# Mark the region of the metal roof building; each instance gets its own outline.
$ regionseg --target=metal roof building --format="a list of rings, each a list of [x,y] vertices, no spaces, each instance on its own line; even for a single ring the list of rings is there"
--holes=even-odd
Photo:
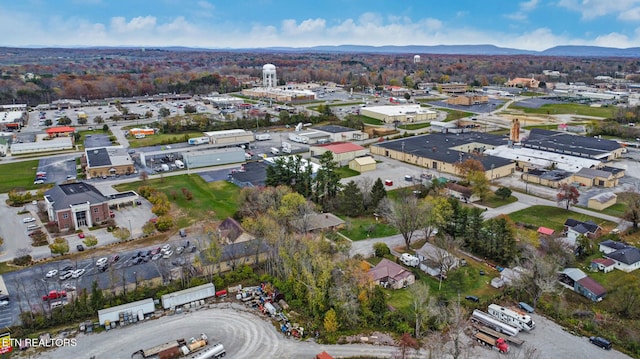
[[[154,301],[150,298],[141,300],[113,307],[100,310],[98,312],[99,321],[100,325],[104,325],[107,320],[111,322],[119,321],[119,317],[120,313],[126,312],[130,312],[134,315],[139,315],[140,311],[144,315],[152,313],[155,311]]]
[[[161,296],[161,300],[163,308],[166,309],[172,308],[186,304],[192,302],[209,298],[215,296],[215,287],[212,282],[206,284],[176,292],[166,294]]]

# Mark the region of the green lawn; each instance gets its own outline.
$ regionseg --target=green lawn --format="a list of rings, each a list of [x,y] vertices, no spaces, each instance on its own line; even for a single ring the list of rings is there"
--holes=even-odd
[[[149,135],[141,139],[137,139],[131,136],[128,138],[130,147],[135,148],[150,146],[165,145],[184,142],[187,142],[189,138],[202,137],[202,132],[185,132],[187,133],[173,134],[161,134]]]
[[[491,195],[484,201],[478,203],[491,208],[497,208],[517,201],[517,198],[514,196],[510,196],[509,198],[503,199],[499,197],[494,195]]]
[[[428,127],[430,126],[430,123],[426,122],[428,123],[422,123],[406,124],[398,126],[398,128],[406,130],[415,130]]]
[[[560,232],[564,227],[564,223],[569,217],[580,221],[585,221],[589,220],[593,221],[602,227],[610,229],[615,227],[616,223],[574,212],[568,211],[559,207],[537,205],[509,214],[509,217],[516,222],[529,224],[535,226],[542,226],[553,229]]]
[[[383,125],[384,123],[380,120],[366,116],[364,116],[360,115],[359,118],[360,119],[364,122],[362,123],[373,125]]]
[[[575,104],[568,103],[570,104],[547,104],[537,108],[530,108],[517,106],[517,104],[513,104],[508,108],[521,110],[526,113],[533,114],[573,114],[587,116],[593,116],[605,118],[613,118],[615,111],[615,107],[590,107],[589,105]]]
[[[445,108],[438,108],[438,110],[443,111],[448,113],[444,122],[449,122],[458,120],[463,118],[468,117],[474,116],[474,114],[472,113],[456,110]]]
[[[209,183],[205,182],[200,176],[194,175],[190,175],[183,175],[147,180],[145,184],[141,181],[123,184],[116,186],[118,191],[136,190],[143,185],[148,185],[167,194],[171,202],[180,208],[182,216],[187,219],[189,223],[193,223],[203,219],[214,217],[216,219],[222,220],[235,214],[238,208],[238,197],[240,192],[240,188],[226,181],[221,181]],[[189,201],[182,194],[182,188],[188,189],[193,195],[193,199]],[[175,200],[172,194],[176,193]]]
[[[529,130],[534,129],[540,129],[551,130],[555,130],[559,127],[558,126],[557,124],[551,124],[547,125],[538,125],[526,126],[523,128]]]
[[[337,168],[336,172],[340,177],[341,178],[346,178],[351,177],[358,176],[360,173],[352,169],[351,169],[347,166],[344,166]]]
[[[369,217],[343,217],[341,218],[347,222],[344,229],[340,230],[339,232],[354,241],[372,238],[385,237],[398,234],[398,230],[380,221],[376,222],[375,217],[371,216]]]
[[[29,189],[33,189],[43,187],[33,184],[39,160],[29,160],[27,161],[4,163],[0,164],[0,173],[2,173],[2,180],[0,180],[0,193],[7,193],[14,188]]]

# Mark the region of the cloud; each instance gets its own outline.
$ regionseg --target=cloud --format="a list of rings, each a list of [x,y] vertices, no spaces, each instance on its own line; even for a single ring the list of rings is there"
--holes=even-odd
[[[523,11],[531,11],[535,9],[537,7],[539,0],[528,0],[530,1],[526,1],[519,4],[520,9]]]
[[[156,25],[156,18],[153,16],[147,16],[143,17],[136,17],[132,18],[128,23],[125,17],[114,17],[111,19],[110,28],[116,33],[128,33],[153,30]]]
[[[216,7],[214,5],[206,1],[200,0],[202,1],[198,1],[198,3],[197,3],[200,8],[208,10],[212,10]]]
[[[325,19],[321,19],[308,19],[303,21],[298,25],[296,20],[291,19],[283,20],[282,23],[282,30],[283,34],[298,36],[302,35],[306,33],[312,33],[324,31],[326,23]]]
[[[618,17],[619,20],[626,21],[640,21],[640,7],[636,7],[620,13]]]
[[[557,5],[559,6],[575,12],[581,13],[582,19],[589,20],[604,16],[613,15],[621,16],[626,12],[640,5],[640,0],[560,0]]]
[[[528,18],[526,14],[522,12],[514,12],[516,13],[507,14],[503,16],[511,20],[518,21],[524,21]]]

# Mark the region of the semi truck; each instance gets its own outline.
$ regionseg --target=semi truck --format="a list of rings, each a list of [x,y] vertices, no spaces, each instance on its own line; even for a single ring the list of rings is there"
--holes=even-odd
[[[482,345],[491,347],[493,349],[497,349],[501,353],[505,354],[509,352],[509,347],[504,338],[495,338],[483,333],[479,332],[474,335],[475,339]]]
[[[198,145],[205,144],[209,143],[209,138],[207,137],[198,137],[194,138],[190,138],[188,141],[188,144],[191,145]]]
[[[132,354],[132,358],[157,359],[171,359],[187,357],[205,348],[208,344],[208,337],[203,333],[197,337],[193,337],[187,340],[182,338],[147,349],[142,349]]]
[[[519,333],[519,329],[498,320],[488,314],[476,309],[473,311],[471,319],[472,322],[479,323],[492,329],[503,334],[511,336],[515,336]]]
[[[503,307],[496,304],[491,304],[488,308],[488,314],[497,319],[511,326],[524,330],[529,331],[535,328],[535,323],[529,315],[523,313],[519,313],[512,310],[508,308]]]

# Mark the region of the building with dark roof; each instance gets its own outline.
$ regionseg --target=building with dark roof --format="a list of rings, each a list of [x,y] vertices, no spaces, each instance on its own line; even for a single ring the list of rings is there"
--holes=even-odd
[[[369,138],[369,135],[359,130],[337,125],[326,125],[322,126],[313,127],[314,130],[321,131],[329,134],[331,142],[337,142],[357,140],[364,140]]]
[[[458,164],[470,159],[477,160],[482,164],[487,178],[492,179],[508,176],[515,172],[515,164],[512,160],[484,154],[485,150],[508,144],[508,137],[476,132],[467,132],[465,133],[437,133],[419,136],[408,137],[396,140],[372,144],[370,148],[371,153],[450,174],[459,175]]]
[[[56,222],[60,230],[76,230],[82,227],[90,227],[108,220],[110,215],[108,198],[106,197],[92,185],[82,182],[77,182],[58,185],[45,192],[44,198],[48,215],[50,220]]]
[[[573,156],[588,158],[604,161],[608,161],[623,157],[622,156],[624,148],[619,143],[615,141],[591,137],[579,136],[566,133],[541,129],[532,129],[529,134],[528,138],[521,143],[523,147],[558,153]]]
[[[368,273],[375,284],[380,285],[386,288],[388,287],[392,289],[401,289],[415,282],[415,276],[411,271],[406,269],[402,266],[385,258],[383,258],[375,267],[370,269]]]
[[[601,227],[592,221],[583,222],[570,218],[565,221],[564,226],[565,231],[568,237],[572,237],[575,239],[578,235],[583,235],[589,238],[596,238],[600,236],[602,231]]]
[[[123,149],[114,147],[108,148],[102,147],[104,148],[98,148],[86,149],[85,152],[81,158],[81,163],[83,170],[86,174],[87,179],[106,176],[127,175],[134,173],[135,169],[131,156]]]
[[[604,257],[611,259],[615,262],[615,268],[627,272],[632,272],[640,267],[640,249],[617,241],[608,240],[600,243],[599,248],[601,252],[603,252]]]
[[[558,279],[561,284],[590,299],[593,301],[601,301],[606,294],[606,290],[597,282],[588,276],[578,268],[565,268],[564,270],[558,273]]]

